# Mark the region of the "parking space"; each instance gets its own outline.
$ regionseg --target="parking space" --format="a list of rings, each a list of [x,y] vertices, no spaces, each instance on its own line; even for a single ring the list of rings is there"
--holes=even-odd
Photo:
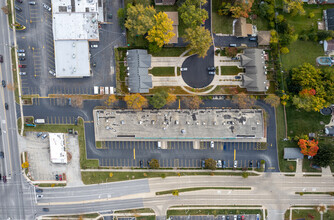
[[[48,135],[45,139],[42,139],[42,135],[37,138],[37,132],[26,132],[26,136],[19,138],[20,145],[21,149],[20,150],[21,152],[25,151],[28,155],[29,169],[29,174],[33,180],[39,181],[40,180],[55,180],[56,174],[61,175],[66,174],[66,178],[68,182],[68,185],[78,185],[82,184],[80,171],[79,156],[79,152],[78,141],[77,136],[65,134],[66,145],[66,149],[68,153],[68,164],[55,164],[50,162],[50,148]],[[42,133],[45,134],[49,133]]]
[[[209,158],[225,161],[226,168],[233,168],[234,164],[234,160],[237,160],[237,168],[255,168],[260,161],[265,158],[266,148],[263,143],[249,142],[225,142],[215,141],[213,149],[208,141],[200,143],[200,149],[193,149],[193,143],[190,141],[175,141],[167,142],[167,149],[158,149],[156,141],[105,141],[101,143],[99,151],[103,152],[103,156],[99,157],[100,166],[115,167],[139,167],[142,160],[143,164],[143,168],[148,168],[148,162],[152,159],[156,159],[159,161],[160,167],[167,168],[175,167],[178,168],[201,168],[201,160]]]

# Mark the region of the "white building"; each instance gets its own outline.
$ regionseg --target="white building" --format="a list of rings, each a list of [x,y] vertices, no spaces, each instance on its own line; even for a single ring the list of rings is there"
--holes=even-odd
[[[53,35],[54,39],[55,59],[55,70],[57,78],[75,78],[90,77],[90,64],[89,45],[89,41],[98,41],[99,37],[98,22],[103,22],[103,16],[99,15],[99,12],[103,6],[98,5],[98,0],[52,0]]]
[[[52,163],[61,163],[66,164],[67,162],[67,153],[65,149],[65,135],[62,133],[49,133],[50,149],[50,159]]]

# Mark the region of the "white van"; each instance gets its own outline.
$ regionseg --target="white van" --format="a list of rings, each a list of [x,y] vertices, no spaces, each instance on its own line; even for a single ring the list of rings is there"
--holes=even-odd
[[[157,148],[160,149],[161,149],[161,142],[159,140],[157,143]]]

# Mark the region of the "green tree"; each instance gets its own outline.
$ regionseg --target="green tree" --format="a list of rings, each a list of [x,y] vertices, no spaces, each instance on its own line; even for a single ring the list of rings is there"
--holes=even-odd
[[[297,14],[302,15],[306,14],[305,13],[305,11],[303,7],[303,1],[301,0],[283,0],[286,11],[292,15],[292,16],[296,16]]]
[[[223,2],[218,12],[221,15],[226,15],[230,14],[232,17],[236,18],[243,17],[248,18],[251,11],[252,5],[254,1],[255,0],[250,0],[246,1],[242,0],[235,0],[231,3],[233,4],[229,3]]]
[[[286,47],[282,47],[280,50],[281,53],[284,54],[288,54],[289,53],[289,49]]]
[[[162,90],[162,91],[155,93],[149,100],[149,104],[153,106],[154,108],[159,109],[166,105],[166,101],[167,101],[168,94],[167,92]]]
[[[131,36],[142,35],[143,35],[149,31],[154,25],[154,16],[156,13],[155,9],[151,6],[145,7],[144,9],[144,6],[140,4],[135,5],[135,6],[131,5],[127,10],[127,18],[125,23],[125,27],[128,29]]]
[[[172,193],[173,196],[179,196],[179,191],[177,190],[173,190]]]
[[[269,103],[272,107],[276,107],[275,108],[279,106],[280,102],[280,98],[277,95],[273,94],[269,94],[264,100],[268,105]]]
[[[124,8],[119,8],[117,12],[118,21],[121,28],[124,29],[125,25],[124,27],[125,24],[126,12]]]
[[[313,159],[316,165],[323,167],[328,167],[326,166],[333,165],[334,163],[334,151],[329,147],[325,145],[326,146],[323,146],[319,147],[318,153],[313,157]]]
[[[204,9],[200,8],[200,6],[205,4],[206,0],[203,1],[185,0],[185,2],[179,7],[178,12],[180,13],[180,17],[186,26],[194,28],[204,23],[205,20],[208,19],[208,12]]]
[[[200,57],[204,57],[207,55],[207,51],[208,51],[212,44],[212,40],[210,32],[208,30],[201,26],[197,26],[196,28],[187,28],[185,31],[185,41],[190,43],[186,46],[190,49],[191,53],[196,54]]]
[[[217,163],[214,159],[210,158],[209,158],[205,160],[205,168],[208,169],[215,170],[216,168]]]
[[[159,161],[156,159],[151,159],[151,161],[149,163],[149,168],[152,169],[159,169],[160,165],[159,166]]]
[[[169,43],[170,39],[176,35],[172,32],[173,28],[172,23],[173,25],[173,21],[169,18],[168,18],[167,14],[163,12],[159,12],[158,14],[154,15],[155,23],[153,27],[148,32],[148,36],[146,37],[149,42],[153,43],[153,42],[157,44],[157,46],[161,47],[165,44]]]
[[[248,178],[249,174],[248,172],[243,172],[242,175],[243,178]]]

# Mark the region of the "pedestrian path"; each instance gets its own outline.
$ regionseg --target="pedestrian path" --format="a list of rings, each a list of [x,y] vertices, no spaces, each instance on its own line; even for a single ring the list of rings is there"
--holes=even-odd
[[[152,76],[152,83],[153,87],[158,86],[187,86],[187,85],[183,80],[181,76],[166,77],[162,77]]]
[[[331,170],[329,166],[325,167],[327,168],[322,168],[322,174],[323,178],[324,176],[331,177],[332,175],[332,174]]]
[[[297,159],[296,166],[296,176],[303,176],[302,166],[303,162],[303,159]]]
[[[181,67],[183,62],[184,62],[187,57],[153,57],[152,55],[151,60],[151,68],[158,67],[172,67],[176,66]]]

